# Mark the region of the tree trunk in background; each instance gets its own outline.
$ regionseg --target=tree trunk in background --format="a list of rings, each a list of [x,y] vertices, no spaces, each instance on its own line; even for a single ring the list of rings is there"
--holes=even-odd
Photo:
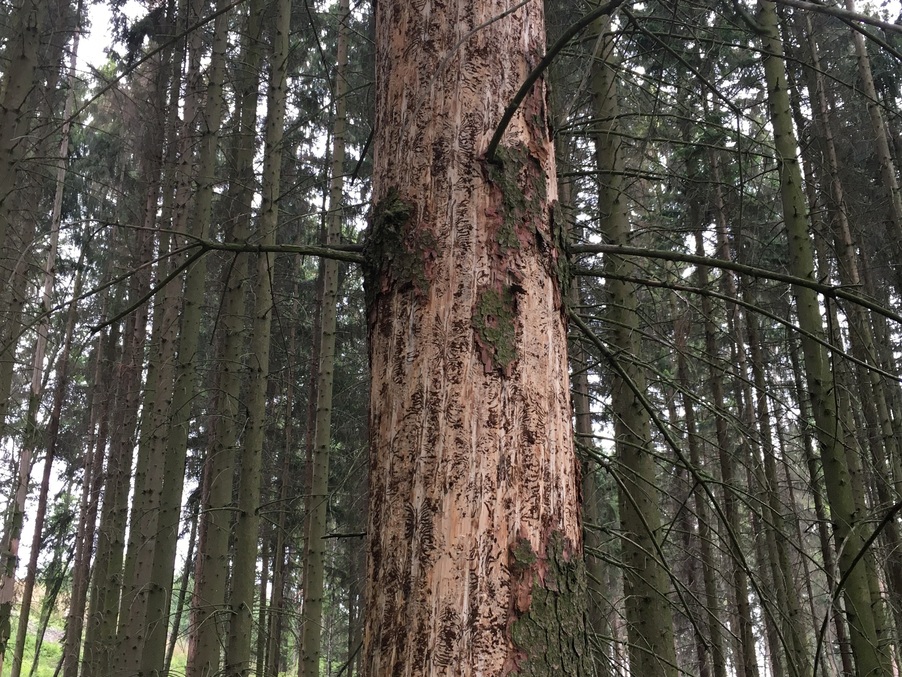
[[[251,637],[253,629],[253,608],[260,521],[261,464],[267,421],[266,415],[273,303],[272,283],[274,258],[273,254],[258,254],[254,296],[255,300],[250,347],[250,384],[247,397],[248,416],[241,457],[241,472],[238,492],[237,519],[234,533],[235,551],[230,599],[231,615],[225,659],[225,676],[240,677],[251,673]],[[281,1],[278,5],[272,48],[270,81],[268,91],[264,164],[262,181],[263,192],[257,242],[262,245],[274,245],[278,226],[278,198],[281,188],[282,141],[286,100],[286,73],[290,24],[290,9]]]
[[[601,483],[599,463],[586,451],[580,452],[580,446],[596,452],[589,384],[589,356],[579,339],[570,341],[571,379],[571,395],[573,403],[575,441],[577,455],[583,457],[581,487],[582,497],[584,550],[587,574],[587,624],[595,667],[599,677],[612,677],[614,664],[611,642],[612,630],[609,620],[613,596],[606,584],[610,575],[601,555],[604,543],[603,531],[611,526],[615,518],[605,514],[601,506],[608,503],[605,490]],[[567,242],[576,241],[572,229],[572,204],[571,183],[565,179],[559,182],[561,210],[567,224]],[[569,291],[570,312],[579,312],[582,305],[579,278],[572,281]],[[559,158],[566,155],[560,137],[556,146]],[[602,30],[608,21],[602,21]]]
[[[721,604],[717,589],[717,568],[712,547],[713,532],[710,521],[710,513],[705,494],[700,486],[693,491],[696,520],[698,525],[697,538],[703,578],[705,619],[708,632],[705,660],[709,658],[714,677],[727,677],[727,664],[724,646]],[[695,403],[690,395],[689,367],[686,356],[686,344],[689,328],[686,320],[677,320],[674,332],[677,351],[677,376],[680,387],[682,405],[684,412],[686,431],[686,441],[689,452],[690,464],[697,469],[701,469],[701,447],[703,438],[698,434],[695,411]]]
[[[48,3],[38,0],[25,0],[12,11],[8,19],[11,25],[10,38],[5,44],[7,63],[0,86],[2,97],[0,104],[0,320],[3,324],[0,328],[0,436],[4,435],[11,394],[20,312],[14,293],[15,268],[18,254],[13,244],[11,224],[15,210],[16,192],[22,188],[19,182],[20,163],[30,139],[25,133],[33,116],[29,100],[38,78],[38,54],[44,35]],[[0,586],[0,605],[12,599],[13,591]],[[0,635],[10,633],[0,625]],[[0,654],[0,666],[4,658]]]
[[[329,459],[331,444],[331,428],[337,309],[339,297],[339,262],[327,258],[322,265],[322,290],[319,362],[317,373],[317,402],[311,484],[308,494],[306,551],[304,575],[304,631],[302,643],[303,677],[319,677],[320,669],[326,541],[329,494]],[[326,245],[339,244],[341,237],[345,151],[345,138],[347,127],[347,81],[349,0],[340,0],[338,7],[338,29],[337,62],[334,78],[335,116],[332,131],[333,137],[329,208],[327,219]]]
[[[34,447],[38,445],[37,423],[32,416],[36,417],[44,368],[44,350],[50,329],[53,285],[56,277],[57,253],[62,217],[62,207],[67,167],[71,125],[70,117],[75,98],[76,70],[79,36],[77,31],[73,39],[68,78],[68,85],[57,167],[55,192],[51,217],[51,240],[45,265],[41,309],[44,316],[37,330],[38,337],[34,352],[32,389],[38,391],[33,413],[30,408],[25,437],[25,445]],[[62,352],[57,370],[57,379],[52,411],[48,424],[45,459],[36,512],[33,521],[33,534],[28,565],[22,594],[11,676],[18,677],[21,671],[33,592],[37,573],[38,559],[47,506],[51,472],[55,455],[60,419],[68,376],[69,357],[78,304],[73,303],[69,310]],[[83,268],[79,266],[76,273],[75,296],[80,294]],[[0,609],[0,617],[5,617],[7,611],[4,604]]]
[[[796,582],[797,576],[790,563],[783,517],[785,508],[780,498],[776,464],[776,455],[772,435],[773,426],[766,386],[765,363],[761,342],[758,317],[755,313],[745,312],[744,317],[748,340],[750,363],[756,395],[754,410],[760,444],[756,446],[756,451],[753,467],[759,475],[758,482],[766,499],[766,505],[763,510],[768,551],[768,561],[773,571],[775,606],[770,613],[780,622],[788,672],[793,677],[805,677],[811,673],[810,649],[806,635],[800,599],[800,590]],[[749,302],[750,295],[744,294]],[[751,387],[748,396],[751,401]],[[763,466],[763,477],[760,470]]]
[[[606,283],[608,294],[605,317],[610,328],[610,345],[619,366],[610,373],[616,452],[620,475],[619,503],[627,626],[630,651],[630,673],[637,676],[677,677],[671,613],[667,595],[670,586],[660,552],[661,516],[649,416],[640,398],[646,392],[646,376],[641,357],[641,337],[639,331],[637,286],[626,280],[636,274],[635,265],[627,258],[608,256],[604,268],[611,274]],[[623,187],[622,141],[619,130],[619,105],[613,40],[606,35],[602,38],[601,53],[594,61],[590,84],[593,100],[593,111],[598,121],[593,131],[599,186],[599,229],[608,243],[629,246],[630,240],[629,203]],[[599,34],[607,33],[607,22],[599,22]]]
[[[84,647],[85,677],[105,677],[111,674],[117,636],[117,623],[128,510],[128,501],[142,382],[142,370],[149,308],[144,303],[124,319],[125,328],[122,334],[122,352],[115,369],[113,381],[114,392],[110,420],[110,445],[104,480],[103,504],[100,513],[92,578],[87,630]],[[150,288],[150,270],[147,264],[151,259],[152,232],[156,211],[158,183],[150,182],[146,189],[144,209],[145,228],[138,231],[132,246],[135,252],[130,264],[136,271],[129,279],[130,288],[127,303],[132,304],[145,297]],[[145,176],[155,175],[149,171]]]
[[[294,357],[296,353],[296,329],[293,325],[289,330],[289,360],[285,385],[285,434],[283,447],[278,500],[279,511],[274,530],[275,536],[271,556],[272,561],[271,576],[272,581],[270,598],[267,610],[267,632],[265,636],[266,649],[262,652],[263,666],[258,668],[259,674],[265,677],[278,672],[273,666],[277,664],[280,655],[284,608],[284,577],[286,554],[286,540],[285,533],[289,483],[287,479],[290,473],[293,450],[293,438],[294,376]],[[258,654],[258,667],[261,658]]]
[[[513,94],[546,49],[541,2],[512,10],[508,2],[460,0],[425,6],[405,0],[380,0],[376,8],[377,115],[374,145],[374,211],[365,264],[372,381],[367,597],[362,671],[369,676],[504,674],[589,675],[584,619],[585,585],[581,546],[578,467],[573,450],[558,230],[564,225],[551,217],[556,194],[553,146],[548,131],[544,86],[539,82],[525,99],[493,158],[484,157],[486,146]]]
[[[196,553],[195,548],[197,533],[198,518],[195,510],[193,515],[189,516],[190,530],[180,582],[178,596],[175,603],[175,609],[171,623],[163,670],[164,675],[169,673],[175,649],[181,630],[181,621],[183,617],[188,590],[188,586]]]
[[[144,633],[141,655],[141,674],[152,675],[163,667],[175,562],[174,561],[181,514],[187,438],[198,358],[197,337],[199,330],[198,287],[205,283],[206,263],[199,260],[185,276],[184,288],[178,279],[171,282],[163,289],[157,311],[162,315],[161,324],[158,382],[154,393],[151,437],[154,459],[151,477],[160,479],[153,489],[157,494],[154,542],[145,602],[142,610]],[[172,61],[173,72],[169,97],[169,115],[175,116],[179,110],[182,67],[187,59],[181,124],[175,129],[178,118],[170,116],[169,129],[170,141],[165,170],[166,185],[162,215],[171,232],[167,246],[171,252],[184,243],[178,234],[190,232],[199,237],[206,235],[207,224],[197,220],[192,222],[195,172],[194,155],[202,85],[200,75],[201,33],[194,30],[186,46],[181,42]],[[201,8],[195,0],[177,0],[173,26],[190,25],[199,19]],[[170,262],[171,271],[184,260],[180,255]]]
[[[146,603],[151,574],[159,508],[160,481],[158,436],[165,433],[165,424],[160,430],[159,404],[167,401],[172,379],[172,352],[165,340],[171,336],[172,308],[165,300],[154,310],[150,341],[148,346],[145,386],[142,394],[141,419],[133,481],[134,489],[130,506],[128,538],[121,582],[114,669],[117,674],[138,674],[141,648],[147,633]],[[164,185],[163,145],[166,137],[167,105],[167,84],[171,67],[168,50],[150,63],[144,78],[149,81],[144,119],[147,126],[146,141],[142,144],[148,165],[155,174],[155,193],[162,193]],[[147,224],[148,228],[157,226],[158,249],[165,249],[169,237],[162,232],[168,225],[157,221],[157,196],[152,205],[153,217]],[[168,267],[162,262],[156,267],[156,279],[164,278]]]
[[[821,454],[826,491],[831,513],[840,572],[846,579],[844,590],[846,613],[851,632],[851,643],[859,677],[886,677],[891,674],[889,657],[879,645],[880,632],[872,605],[866,562],[853,566],[854,559],[864,546],[864,532],[859,527],[860,515],[850,472],[828,358],[822,345],[803,334],[801,341],[806,376]],[[769,104],[780,173],[783,214],[789,243],[790,271],[795,276],[814,280],[814,258],[808,230],[807,208],[804,197],[801,172],[796,154],[797,144],[792,123],[782,46],[775,9],[769,0],[760,1],[764,48],[764,64]],[[800,328],[816,337],[825,336],[818,301],[814,290],[794,285],[793,291]]]
[[[115,324],[107,334],[101,334],[96,341],[94,374],[90,399],[90,433],[85,446],[85,466],[82,493],[79,503],[79,517],[76,532],[73,560],[70,605],[66,620],[61,667],[63,677],[77,677],[79,672],[86,605],[90,580],[91,556],[94,546],[94,539],[108,433],[112,393],[112,366],[115,362],[118,343],[118,334]]]
[[[244,378],[247,333],[246,302],[250,252],[236,252],[224,267],[223,292],[217,323],[219,341],[215,372],[217,394],[210,423],[211,436],[203,471],[208,481],[202,494],[199,531],[204,548],[198,550],[192,606],[191,642],[196,654],[190,654],[189,664],[196,674],[218,673],[220,646],[225,645],[227,654],[224,674],[230,677],[249,672],[249,645],[243,654],[238,645],[250,640],[250,622],[234,644],[226,639],[231,623],[245,621],[253,604],[254,570],[256,559],[257,530],[234,541],[236,557],[245,558],[241,573],[236,572],[233,584],[239,591],[238,600],[228,600],[230,561],[229,553],[234,515],[233,506],[236,453],[241,441],[238,436],[246,428],[244,416],[247,405],[241,398]],[[253,200],[255,135],[257,114],[262,2],[254,0],[248,6],[236,76],[235,128],[231,137],[232,147],[226,152],[230,170],[229,187],[223,199],[227,222],[223,236],[227,242],[243,244],[248,241]],[[247,507],[246,491],[259,492],[259,471],[242,467],[242,490],[246,503],[240,510],[253,512],[258,506]],[[255,370],[255,388],[261,383],[265,393],[267,374]]]
[[[845,309],[849,323],[848,339],[852,355],[862,363],[856,367],[860,405],[871,432],[867,445],[871,451],[876,476],[874,482],[881,508],[888,509],[898,499],[891,466],[902,458],[893,418],[891,401],[898,391],[898,385],[887,382],[876,370],[864,368],[863,364],[881,366],[870,315],[862,306],[851,304]],[[822,181],[807,181],[806,186],[824,185],[824,202],[831,217],[833,250],[840,284],[860,289],[863,281],[859,270],[858,249],[853,242],[839,165],[832,131],[831,112],[827,103],[818,50],[812,34],[810,19],[806,16],[803,34],[807,35],[811,65],[808,70],[809,92],[816,105],[813,118],[824,169],[819,173],[825,176]],[[882,535],[886,548],[885,567],[889,606],[893,613],[898,637],[902,631],[902,558],[899,529],[893,519],[885,525]],[[866,49],[856,41],[856,49],[859,53],[859,72],[862,79],[867,73],[871,93],[875,95]],[[881,162],[881,171],[885,174],[883,155],[888,159],[891,173],[895,176],[894,166],[888,155],[889,149],[885,134],[883,140],[876,138],[877,154]],[[796,97],[792,102],[797,126],[802,120],[804,114]],[[879,108],[870,103],[872,124],[879,121],[882,129],[882,115]],[[887,184],[886,189],[890,194],[898,197],[898,187]],[[804,164],[812,174],[816,163],[810,161]],[[867,94],[868,84],[865,80],[864,87]]]
[[[888,260],[892,269],[891,277],[896,288],[897,294],[902,294],[902,195],[891,153],[887,131],[875,86],[865,39],[857,30],[851,31],[857,59],[858,79],[856,85],[862,90],[870,119],[874,150],[880,167],[880,178],[886,201],[886,240],[889,250]],[[844,0],[845,8],[851,12],[855,11],[855,0]]]
[[[185,276],[176,377],[171,408],[170,434],[167,446],[160,502],[159,528],[154,556],[153,585],[148,598],[148,618],[167,618],[169,606],[168,599],[171,592],[191,415],[191,403],[196,395],[200,357],[198,348],[203,301],[206,287],[206,262],[203,257],[192,265]],[[213,50],[207,69],[206,102],[202,113],[199,105],[201,52],[199,32],[193,31],[188,50],[188,81],[184,115],[185,125],[184,141],[178,167],[180,188],[175,207],[176,232],[189,232],[200,238],[207,237],[210,229],[218,138],[223,110],[222,85],[228,28],[227,1],[219,0],[216,5],[218,12],[213,27]],[[165,656],[166,624],[159,622],[152,625],[153,632],[146,637],[142,658],[142,672],[148,675],[160,670]],[[192,172],[191,138],[195,124],[201,124],[196,173]],[[203,3],[194,1],[189,4],[188,26],[200,19]],[[218,666],[219,646],[215,637],[210,637],[214,645],[204,656],[204,660],[214,654]],[[192,177],[198,186],[194,195],[183,187],[191,185]],[[198,667],[189,660],[188,675],[195,675]]]

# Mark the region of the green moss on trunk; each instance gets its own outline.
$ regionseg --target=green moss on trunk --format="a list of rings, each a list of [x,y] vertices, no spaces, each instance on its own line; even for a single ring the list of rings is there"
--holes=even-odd
[[[366,304],[369,309],[378,296],[392,288],[399,290],[410,288],[424,294],[429,288],[429,269],[435,257],[436,240],[433,234],[416,222],[416,204],[401,197],[396,188],[391,188],[383,199],[374,206],[372,221],[364,250],[364,263],[363,268],[366,291]]]
[[[480,349],[481,360],[487,373],[497,368],[508,377],[511,373],[512,368],[517,358],[517,308],[515,287],[503,286],[500,290],[492,288],[482,289],[478,295],[472,319],[472,325],[476,333],[476,342]]]
[[[496,236],[496,241],[502,253],[508,250],[521,248],[521,237],[534,237],[540,222],[544,217],[544,211],[547,194],[547,178],[539,163],[524,144],[519,144],[509,147],[501,146],[497,149],[494,160],[485,164],[487,179],[501,192],[500,219]]]
[[[533,677],[588,677],[595,674],[587,641],[585,622],[586,586],[586,573],[583,559],[558,532],[553,532],[548,539],[544,557],[534,551],[526,539],[520,539],[511,547],[509,568],[511,572],[513,605],[509,630],[512,641],[517,650],[517,658],[505,669],[504,676]]]

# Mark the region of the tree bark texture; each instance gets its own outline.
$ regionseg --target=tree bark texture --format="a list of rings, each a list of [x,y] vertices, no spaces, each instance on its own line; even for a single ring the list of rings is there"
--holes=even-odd
[[[505,107],[544,52],[543,3],[530,2],[514,10],[503,0],[381,0],[377,7],[377,122],[374,143],[374,211],[365,264],[372,387],[367,593],[363,663],[364,675],[585,675],[584,582],[578,502],[579,473],[573,449],[562,288],[553,145],[548,130],[544,85],[539,82],[523,102],[491,162],[483,154]]]

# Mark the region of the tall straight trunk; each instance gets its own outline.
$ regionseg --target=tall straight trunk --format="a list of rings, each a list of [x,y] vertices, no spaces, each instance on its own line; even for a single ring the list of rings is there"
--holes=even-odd
[[[34,528],[28,565],[24,582],[19,616],[12,674],[16,677],[20,674],[25,648],[28,624],[34,588],[36,583],[38,562],[43,540],[42,535],[46,515],[53,464],[55,460],[59,439],[59,431],[66,391],[69,384],[69,362],[78,307],[77,303],[71,303],[69,309],[62,350],[57,368],[57,381],[54,388],[54,395],[46,435],[46,450],[37,506],[34,517]],[[79,266],[73,288],[73,297],[77,298],[82,291],[83,269]],[[37,662],[37,647],[35,653],[35,666]]]
[[[198,517],[196,513],[189,519],[190,525],[189,537],[185,553],[185,561],[180,580],[178,596],[175,601],[175,610],[171,620],[169,635],[163,670],[164,675],[169,674],[177,642],[181,633],[181,622],[183,617],[193,562],[195,558],[195,547],[197,536]]]
[[[829,360],[823,346],[809,337],[825,336],[817,298],[814,291],[806,287],[792,286],[799,326],[809,335],[801,335],[801,342],[808,388],[821,454],[826,491],[831,513],[840,572],[845,577],[844,598],[858,676],[879,677],[890,675],[890,661],[879,640],[880,631],[873,607],[866,563],[853,561],[864,545],[864,532],[859,526],[861,514],[858,508],[862,497],[856,496],[850,472],[843,428],[837,406]],[[780,176],[783,216],[789,244],[790,272],[795,276],[814,280],[814,258],[808,230],[807,208],[804,197],[801,171],[796,154],[797,144],[792,122],[782,45],[775,8],[769,0],[760,0],[760,15],[764,47],[764,68]]]
[[[708,357],[708,378],[715,418],[715,433],[717,445],[717,458],[723,487],[723,515],[729,561],[731,591],[736,626],[734,633],[737,656],[735,663],[738,677],[757,677],[757,655],[750,608],[748,576],[743,565],[743,555],[739,539],[741,531],[738,498],[735,492],[737,485],[735,466],[736,462],[732,451],[735,445],[731,444],[725,414],[724,374],[713,360],[720,355],[716,339],[717,332],[711,300],[707,295],[703,295],[701,301],[702,315],[704,319],[704,332],[705,350]],[[715,188],[714,205],[716,226],[719,232],[726,232],[727,222],[722,196]],[[703,290],[708,287],[708,268],[699,265],[696,270],[697,286]],[[704,255],[703,233],[698,229],[695,234],[696,255]],[[710,161],[716,183],[718,172],[717,157]],[[732,295],[735,290],[727,289],[727,295]]]
[[[145,435],[150,457],[143,488],[145,514],[136,527],[145,555],[140,558],[135,574],[137,588],[141,591],[136,604],[129,608],[128,624],[120,636],[121,647],[129,636],[137,639],[138,648],[127,653],[130,669],[135,670],[135,660],[144,675],[158,669],[168,621],[170,588],[173,576],[169,567],[160,563],[160,554],[170,544],[174,550],[181,504],[181,488],[167,494],[168,453],[179,344],[180,315],[182,307],[181,285],[173,282],[165,287],[155,308],[154,319],[155,342],[148,375],[149,382],[152,371],[156,382],[148,385],[147,392],[153,394],[143,403],[148,409],[149,425]],[[172,254],[178,242],[174,233],[184,232],[188,228],[189,212],[188,203],[193,194],[191,183],[194,175],[190,160],[195,139],[193,134],[198,95],[196,61],[188,70],[184,99],[182,100],[182,73],[188,49],[180,40],[169,59],[170,71],[166,128],[167,148],[163,166],[163,199],[161,207],[160,258],[157,274],[158,279],[164,278],[181,263],[181,258]],[[172,25],[174,31],[187,20],[188,0],[178,0],[173,6]],[[183,123],[178,124],[179,103],[183,103]],[[191,36],[192,50],[199,50],[196,37]],[[163,231],[168,228],[168,237]]]
[[[241,456],[241,471],[234,538],[235,550],[230,599],[230,621],[224,673],[228,677],[239,677],[251,674],[251,638],[253,627],[253,608],[260,523],[261,468],[263,447],[267,423],[266,413],[273,297],[272,284],[273,255],[258,254],[254,294],[255,300],[250,347],[250,383],[247,399],[247,424]],[[262,245],[274,245],[278,226],[278,210],[277,201],[280,189],[281,146],[285,109],[285,84],[290,12],[279,3],[274,34],[267,111],[262,203],[257,240]],[[250,65],[259,64],[259,55],[251,55]],[[248,169],[252,169],[253,154],[247,155]],[[252,25],[251,35],[260,30],[260,25]],[[251,11],[258,7],[255,1]]]
[[[170,414],[170,432],[165,451],[156,546],[154,553],[152,583],[148,594],[147,619],[167,618],[173,578],[191,417],[191,404],[196,394],[200,358],[198,342],[206,280],[206,260],[200,257],[188,270],[183,287],[178,356]],[[229,2],[218,0],[213,29],[213,49],[207,68],[206,106],[199,105],[202,88],[200,69],[203,58],[199,31],[193,31],[188,47],[187,78],[183,117],[184,123],[177,169],[178,187],[174,209],[175,231],[203,238],[208,236],[211,221],[217,145],[223,109],[222,84],[227,38]],[[154,622],[149,625],[142,654],[142,674],[150,675],[161,670],[165,655],[166,623]],[[205,2],[190,0],[186,25],[192,25],[200,19]],[[201,128],[196,170],[192,171],[192,154],[194,127],[198,123]],[[192,181],[196,181],[196,193],[191,192]]]
[[[701,659],[702,667],[709,659],[714,677],[727,677],[727,665],[722,628],[723,624],[716,577],[717,569],[712,548],[712,531],[710,521],[710,512],[704,493],[697,487],[693,493],[695,514],[698,526],[697,539],[702,569],[704,596],[703,604],[708,632],[705,655]],[[701,437],[698,432],[695,408],[695,404],[691,396],[689,368],[686,352],[688,326],[685,320],[678,321],[674,331],[677,351],[677,373],[686,428],[686,439],[691,467],[701,469]]]
[[[621,257],[611,256],[606,259],[608,307],[604,315],[611,329],[610,343],[620,365],[610,375],[616,451],[620,476],[619,509],[622,534],[621,549],[624,566],[624,580],[631,675],[675,677],[677,673],[671,613],[667,597],[669,584],[657,541],[662,524],[649,416],[639,396],[646,391],[646,375],[641,363],[641,346],[636,285],[626,280],[635,274],[635,264]],[[599,229],[609,243],[624,245],[630,244],[629,203],[623,188],[623,165],[619,124],[619,104],[612,38],[607,34],[608,21],[597,24],[602,38],[601,55],[593,63],[591,82],[594,112],[598,122],[593,130],[599,185]]]
[[[852,355],[861,363],[856,369],[861,406],[871,434],[868,441],[875,471],[875,486],[880,505],[887,509],[895,501],[895,487],[891,466],[902,458],[890,403],[898,387],[889,383],[874,369],[866,369],[863,364],[880,365],[871,318],[863,307],[852,304],[845,310],[849,320],[848,339]],[[859,289],[863,281],[860,273],[857,249],[852,239],[840,170],[831,127],[831,112],[827,103],[819,56],[809,19],[806,15],[805,32],[808,36],[811,65],[809,71],[809,90],[817,105],[814,120],[827,179],[822,182],[808,181],[807,186],[824,185],[829,187],[825,201],[831,218],[833,250],[836,255],[840,284]],[[898,633],[902,633],[902,556],[899,530],[894,520],[885,525],[882,535],[887,551],[885,561],[887,596],[895,621]],[[859,61],[860,78],[870,73],[866,49]],[[793,101],[793,112],[798,125],[803,114],[797,101]],[[888,147],[881,150],[881,142],[878,138],[878,158],[889,152]],[[881,111],[877,108],[871,115],[882,123]],[[809,162],[804,165],[813,173],[814,163]],[[870,78],[869,88],[873,93],[873,82]],[[893,187],[887,184],[887,189],[893,195]],[[894,166],[890,163],[891,173],[895,175]]]
[[[239,591],[239,599],[227,601],[230,565],[229,549],[233,518],[233,497],[236,455],[245,407],[241,400],[247,328],[246,301],[250,253],[238,252],[224,270],[223,293],[217,325],[221,333],[218,353],[216,398],[210,423],[211,443],[206,455],[204,472],[210,481],[202,495],[199,531],[203,534],[204,549],[198,551],[192,606],[190,669],[204,675],[218,671],[220,646],[226,646],[225,675],[241,675],[249,672],[249,648],[251,624],[244,621],[250,617],[253,597],[257,534],[242,533],[235,541],[235,556],[243,559],[242,572],[235,571],[232,577],[233,587]],[[249,235],[252,206],[253,167],[257,108],[262,2],[255,0],[248,6],[236,84],[236,111],[237,125],[228,154],[232,176],[224,201],[229,223],[225,236],[228,242],[246,243]],[[251,467],[242,467],[242,492],[245,504],[239,508],[239,514],[255,513],[258,505],[247,506],[246,491],[259,492],[259,470],[254,470],[255,458],[244,455]],[[266,374],[254,369],[253,388],[261,383],[265,394]],[[241,627],[238,635],[225,633],[236,621]],[[257,358],[252,346],[251,360]],[[249,428],[248,438],[255,433]],[[251,446],[245,441],[245,451]]]
[[[339,262],[327,258],[322,265],[322,291],[319,365],[317,372],[317,400],[311,484],[308,494],[306,550],[304,584],[304,626],[302,653],[303,677],[318,677],[320,673],[325,557],[329,494],[329,461],[331,442],[331,425],[339,276]],[[327,219],[326,246],[340,243],[343,211],[342,206],[343,201],[347,95],[348,85],[347,81],[349,0],[340,0],[338,7],[338,31],[337,60],[333,87],[335,102],[329,208]]]
[[[836,567],[835,554],[830,542],[829,521],[826,507],[824,503],[820,467],[815,452],[815,434],[813,428],[810,399],[804,387],[804,378],[797,339],[791,337],[789,343],[789,354],[793,375],[796,398],[799,405],[803,446],[807,465],[818,528],[819,545],[824,564],[823,568],[828,590],[835,589],[836,580],[834,574]],[[854,674],[853,659],[845,621],[840,605],[836,604],[830,610],[840,657],[843,676],[850,676]]]
[[[159,415],[159,406],[166,400],[171,389],[172,373],[172,351],[167,340],[171,338],[171,326],[174,322],[170,305],[165,303],[155,307],[148,351],[145,385],[142,396],[140,433],[133,479],[134,488],[129,515],[129,532],[123,568],[117,631],[117,647],[114,658],[114,671],[123,674],[137,674],[143,641],[147,630],[146,604],[151,574],[159,505],[160,471],[158,437],[166,431]],[[168,77],[171,73],[170,52],[164,51],[150,64],[146,75],[149,87],[146,114],[147,131],[143,145],[146,161],[154,175],[155,192],[162,192],[168,185],[163,153],[166,132],[167,90]],[[168,247],[168,237],[164,232],[166,226],[156,220],[157,204],[153,203],[153,218],[146,225],[158,228],[158,250],[162,255]],[[162,262],[157,265],[156,278],[165,277],[168,267]],[[168,189],[163,196],[163,214],[172,198]]]
[[[556,196],[554,150],[548,130],[544,86],[540,81],[526,97],[492,157],[486,157],[487,145],[514,93],[545,49],[542,3],[528,3],[515,9],[501,0],[463,0],[423,5],[402,0],[381,0],[376,7],[377,99],[374,150],[374,217],[364,258],[371,368],[371,449],[366,612],[362,670],[369,675],[569,674],[588,675],[584,617],[585,586],[578,508],[578,466],[573,452],[562,281],[559,277],[558,223],[551,217]]]
[[[582,462],[582,482],[583,533],[587,576],[587,630],[590,634],[590,645],[593,651],[595,667],[600,677],[612,677],[613,653],[610,638],[612,634],[609,619],[612,596],[607,588],[608,571],[602,557],[604,520],[602,505],[606,498],[595,459],[589,458]],[[594,435],[589,385],[589,357],[580,340],[571,341],[570,355],[571,363],[571,395],[573,403],[575,440],[579,456],[579,445],[594,449]],[[571,184],[566,179],[559,183],[561,205],[567,224],[571,224],[570,213],[572,203]],[[578,277],[571,282],[569,300],[571,311],[579,312],[582,305],[581,290]],[[575,242],[574,233],[567,232],[567,242]],[[557,150],[563,145],[559,143]]]
[[[880,102],[875,86],[865,37],[855,29],[851,31],[857,59],[858,79],[857,83],[864,95],[871,127],[873,146],[880,168],[880,182],[886,198],[887,227],[886,240],[889,251],[889,259],[892,270],[892,279],[898,293],[902,293],[902,227],[902,196],[890,148],[889,140]],[[855,11],[855,0],[844,0],[845,8],[851,12]]]
[[[268,593],[270,586],[271,565],[272,561],[271,554],[272,531],[268,524],[264,523],[261,529],[259,554],[260,568],[260,580],[257,593],[259,602],[258,603],[256,620],[257,630],[254,640],[254,674],[263,677],[266,663],[266,653],[269,639],[268,634],[269,625]]]
[[[279,512],[274,531],[275,537],[272,552],[272,577],[271,593],[268,609],[268,617],[265,654],[262,669],[258,668],[258,673],[264,677],[278,674],[278,670],[273,666],[279,664],[284,610],[284,574],[286,566],[286,530],[291,462],[294,450],[294,420],[293,416],[294,400],[295,364],[297,327],[293,324],[289,329],[286,376],[284,390],[284,410],[285,424],[278,500]]]
[[[11,39],[6,44],[6,57],[9,65],[5,70],[0,88],[2,103],[0,107],[0,243],[0,247],[6,248],[11,215],[10,200],[16,189],[16,177],[19,162],[22,158],[26,141],[21,133],[28,122],[29,111],[26,103],[34,85],[38,63],[38,57],[48,4],[39,0],[26,0],[11,10]],[[0,400],[0,425],[4,422],[8,400]]]
[[[61,132],[51,224],[50,241],[44,269],[41,302],[42,319],[37,329],[37,337],[33,353],[31,390],[22,451],[18,460],[18,484],[9,527],[5,531],[6,540],[0,545],[10,558],[0,580],[0,590],[11,590],[14,585],[15,572],[9,565],[14,567],[23,521],[33,453],[39,441],[37,417],[42,391],[46,345],[50,330],[52,295],[56,274],[56,261],[62,217],[63,190],[65,181],[71,123],[69,119],[74,104],[75,90],[75,70],[78,47],[78,32],[75,33],[69,70],[69,86],[64,111],[65,122]],[[22,596],[15,647],[11,671],[13,677],[20,676],[32,596],[37,570],[37,561],[46,510],[50,476],[56,444],[47,447],[45,458],[30,554]],[[6,631],[9,626],[13,600],[2,594],[0,598],[0,673],[2,673],[3,662],[9,636]],[[63,362],[58,370],[57,394],[54,403],[60,402],[66,382],[67,355],[73,329],[75,304],[72,304],[67,325]],[[49,423],[58,430],[60,413],[55,405],[58,416]]]
[[[101,334],[96,341],[94,373],[90,399],[90,431],[86,445],[82,492],[79,504],[71,580],[70,604],[66,620],[61,667],[63,677],[77,677],[79,672],[85,611],[90,580],[91,556],[94,546],[94,536],[101,488],[112,395],[112,367],[118,342],[118,334],[115,324],[108,334]]]
[[[128,511],[128,503],[134,447],[138,421],[148,309],[145,304],[128,315],[122,335],[123,346],[120,359],[115,368],[115,391],[110,426],[110,446],[104,481],[104,492],[92,576],[89,624],[85,640],[84,656],[86,676],[99,677],[111,674],[117,638],[119,603]],[[147,262],[151,259],[152,236],[159,186],[152,167],[145,167],[145,177],[149,177],[144,197],[144,228],[138,231],[132,246],[134,251],[132,266],[136,272],[130,278],[128,304],[146,296],[150,288],[150,277]]]
[[[47,3],[37,0],[25,0],[11,11],[9,18],[11,26],[10,39],[5,43],[7,63],[0,86],[2,97],[0,104],[0,319],[4,325],[0,329],[0,437],[4,434],[11,396],[21,309],[16,299],[14,279],[17,255],[11,244],[13,240],[11,227],[15,212],[15,202],[22,187],[19,181],[20,165],[26,150],[28,136],[25,132],[33,115],[31,108],[33,90],[38,77],[39,50],[42,42],[47,16]],[[12,598],[13,590],[0,586],[0,605]],[[9,633],[0,626],[0,635]]]
[[[783,517],[784,509],[779,494],[776,460],[776,452],[771,432],[774,428],[767,393],[767,383],[765,375],[765,359],[762,349],[757,315],[748,311],[745,315],[745,326],[748,336],[750,363],[756,395],[754,411],[760,443],[753,466],[757,469],[763,466],[763,478],[758,479],[765,496],[765,534],[768,541],[769,561],[773,570],[774,590],[777,605],[774,612],[780,619],[788,672],[795,677],[806,677],[811,672],[810,651],[803,620],[799,591],[795,584],[796,575],[790,563]]]

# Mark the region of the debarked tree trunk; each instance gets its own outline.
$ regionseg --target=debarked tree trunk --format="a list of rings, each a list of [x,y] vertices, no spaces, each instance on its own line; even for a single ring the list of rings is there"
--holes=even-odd
[[[374,141],[374,206],[365,267],[372,381],[370,496],[367,587],[363,671],[365,675],[590,675],[584,628],[585,587],[578,505],[578,469],[573,449],[567,367],[563,252],[559,251],[554,156],[548,127],[544,84],[540,81],[524,101],[490,162],[484,152],[507,104],[544,52],[545,39],[541,1],[519,6],[505,0],[380,0],[377,9],[377,128]]]

